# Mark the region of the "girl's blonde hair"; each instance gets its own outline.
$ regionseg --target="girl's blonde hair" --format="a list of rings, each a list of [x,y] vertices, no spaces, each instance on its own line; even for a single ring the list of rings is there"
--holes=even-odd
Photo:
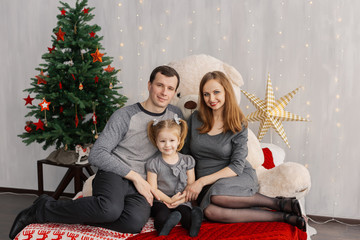
[[[205,133],[209,132],[212,128],[214,123],[213,120],[213,114],[212,109],[207,106],[204,99],[204,95],[203,90],[204,86],[208,81],[212,80],[216,81],[223,86],[225,93],[225,99],[223,115],[223,132],[231,131],[233,133],[242,131],[242,126],[247,127],[248,123],[246,118],[237,103],[233,88],[230,82],[224,73],[217,71],[209,72],[204,75],[200,83],[199,90],[199,120],[204,124],[198,129],[200,133]]]
[[[164,129],[176,129],[178,133],[178,137],[180,138],[179,143],[177,150],[178,151],[180,151],[184,145],[186,136],[187,136],[188,127],[186,121],[185,121],[181,119],[177,119],[173,118],[175,119],[170,119],[158,121],[154,120],[150,121],[147,126],[147,131],[148,137],[152,144],[156,147],[157,147],[156,143],[156,139],[160,131]],[[179,124],[177,122],[178,120]]]

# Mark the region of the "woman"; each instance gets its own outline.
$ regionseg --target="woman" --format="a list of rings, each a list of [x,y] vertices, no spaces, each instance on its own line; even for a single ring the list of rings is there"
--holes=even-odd
[[[199,89],[199,110],[193,113],[188,121],[189,132],[184,150],[184,154],[190,154],[196,159],[196,181],[185,188],[186,201],[196,200],[204,212],[205,216],[208,220],[227,223],[238,222],[271,221],[282,221],[295,226],[306,232],[306,222],[302,215],[299,202],[293,198],[271,198],[258,193],[258,181],[255,171],[247,160],[247,120],[237,104],[233,89],[227,77],[222,72],[216,71],[205,74],[201,81]],[[276,210],[278,211],[269,211],[269,209]]]

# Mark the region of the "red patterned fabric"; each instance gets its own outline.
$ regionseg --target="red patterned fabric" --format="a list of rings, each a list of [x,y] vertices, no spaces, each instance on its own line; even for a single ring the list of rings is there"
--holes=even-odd
[[[250,240],[307,240],[307,234],[288,224],[279,222],[264,222],[242,223],[225,224],[205,222],[202,225],[199,234],[196,238],[190,238],[187,231],[180,226],[175,227],[168,236],[158,236],[158,233],[154,230],[153,219],[150,219],[140,234],[129,234],[121,233],[98,227],[76,224],[56,224],[52,223],[46,224],[31,224],[22,230],[15,239],[20,240],[93,240],[134,240],[167,239],[202,239]]]
[[[15,240],[76,240],[124,240],[137,234],[121,233],[103,228],[90,226],[86,225],[76,224],[64,224],[48,223],[46,224],[31,224],[24,228],[18,235]],[[145,233],[150,231],[154,231],[154,225],[151,217],[144,227],[141,233]]]
[[[274,168],[275,166],[272,153],[269,148],[262,148],[264,156],[264,163],[262,165],[264,168],[269,169]]]
[[[207,239],[246,240],[306,240],[308,235],[304,232],[288,224],[280,222],[263,222],[241,223],[225,224],[204,222],[197,237],[193,238],[189,237],[187,231],[183,228],[179,226],[173,229],[168,236],[157,236],[157,232],[150,232],[129,237],[128,240],[139,240],[162,239],[196,239],[207,240]]]

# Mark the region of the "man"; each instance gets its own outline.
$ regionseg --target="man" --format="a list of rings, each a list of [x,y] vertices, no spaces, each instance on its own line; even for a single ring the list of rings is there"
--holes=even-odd
[[[169,104],[179,85],[180,78],[178,74],[173,68],[166,66],[159,66],[151,73],[148,85],[149,97],[144,102],[138,103],[119,109],[113,113],[106,126],[95,143],[89,155],[89,162],[99,168],[93,181],[93,196],[78,199],[73,201],[65,200],[55,200],[49,196],[43,195],[36,199],[33,205],[19,213],[14,222],[9,235],[12,240],[27,224],[48,222],[65,223],[80,223],[98,226],[121,232],[134,233],[140,232],[150,216],[150,209],[154,197],[159,198],[146,180],[145,163],[156,154],[157,149],[148,140],[146,126],[149,121],[155,119],[159,120],[173,118],[174,114],[182,115],[180,109]]]

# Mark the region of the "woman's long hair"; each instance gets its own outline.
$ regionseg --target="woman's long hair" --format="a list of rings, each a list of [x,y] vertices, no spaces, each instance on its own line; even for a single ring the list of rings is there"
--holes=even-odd
[[[242,127],[247,127],[248,123],[246,118],[237,103],[233,88],[230,82],[224,73],[217,71],[213,71],[215,72],[210,72],[204,75],[200,83],[199,90],[199,120],[204,124],[198,129],[200,133],[205,133],[209,132],[212,128],[214,123],[212,109],[207,106],[204,99],[204,95],[203,90],[204,86],[207,82],[211,80],[215,80],[224,87],[225,94],[225,100],[223,112],[223,133],[230,131],[234,133],[242,131]]]

